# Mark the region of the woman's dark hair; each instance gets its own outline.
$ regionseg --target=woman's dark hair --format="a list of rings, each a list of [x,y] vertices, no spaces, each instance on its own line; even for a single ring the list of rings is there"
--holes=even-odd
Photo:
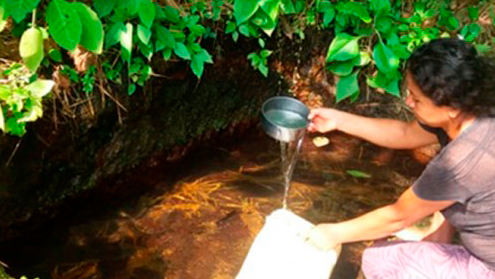
[[[437,106],[446,106],[457,108],[466,113],[478,116],[495,116],[495,67],[493,62],[489,58],[479,55],[474,47],[465,41],[458,39],[435,39],[417,48],[407,61],[407,70],[424,94],[431,99]]]

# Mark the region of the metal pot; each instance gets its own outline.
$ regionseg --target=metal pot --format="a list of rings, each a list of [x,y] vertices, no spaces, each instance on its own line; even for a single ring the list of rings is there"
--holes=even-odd
[[[277,96],[266,100],[262,106],[261,112],[262,114],[262,121],[261,121],[263,129],[268,135],[280,141],[287,142],[293,141],[299,139],[304,133],[309,122],[308,120],[309,110],[305,104],[294,98],[282,96]]]

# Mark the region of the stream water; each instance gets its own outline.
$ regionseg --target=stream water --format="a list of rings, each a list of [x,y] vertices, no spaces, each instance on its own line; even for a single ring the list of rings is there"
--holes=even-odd
[[[130,188],[152,183],[155,190],[116,205],[86,201],[64,218],[56,218],[41,230],[15,241],[0,244],[0,261],[10,265],[8,271],[18,278],[25,274],[28,278],[53,279],[227,279],[235,277],[255,236],[261,228],[267,215],[280,207],[280,198],[290,202],[290,210],[314,223],[343,220],[394,200],[412,181],[423,167],[406,153],[395,153],[387,158],[389,151],[363,144],[358,140],[338,135],[332,136],[332,142],[324,148],[316,148],[308,136],[294,143],[292,155],[287,155],[289,147],[278,143],[258,130],[245,136],[222,143],[206,145],[193,151],[182,161],[173,164],[159,160],[142,172],[133,173],[126,185]],[[362,243],[344,246],[340,261],[335,268],[333,278],[355,279],[359,265]],[[371,179],[356,179],[346,174],[347,169],[356,169],[372,174]],[[281,150],[285,169],[282,184],[280,173]]]

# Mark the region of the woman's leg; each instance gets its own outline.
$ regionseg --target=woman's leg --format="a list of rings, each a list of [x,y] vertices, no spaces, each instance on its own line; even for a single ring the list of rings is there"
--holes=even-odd
[[[495,272],[490,270],[480,261],[474,257],[462,246],[425,241],[415,242],[392,241],[390,242],[380,242],[368,248],[363,252],[362,265],[362,269],[367,279],[466,279],[475,279],[479,278],[488,279],[495,279]]]

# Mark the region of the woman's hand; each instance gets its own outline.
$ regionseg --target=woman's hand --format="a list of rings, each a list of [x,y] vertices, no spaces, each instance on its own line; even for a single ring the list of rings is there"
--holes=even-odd
[[[337,124],[339,119],[342,112],[334,109],[328,108],[317,108],[319,109],[314,109],[310,111],[309,118],[311,121],[308,127],[308,132],[317,132],[324,133],[332,131],[338,129]]]
[[[309,230],[305,237],[305,241],[310,244],[321,250],[326,251],[330,250],[334,248],[341,243],[337,240],[337,236],[333,230],[335,224],[327,223],[324,224],[320,224],[316,226]]]

